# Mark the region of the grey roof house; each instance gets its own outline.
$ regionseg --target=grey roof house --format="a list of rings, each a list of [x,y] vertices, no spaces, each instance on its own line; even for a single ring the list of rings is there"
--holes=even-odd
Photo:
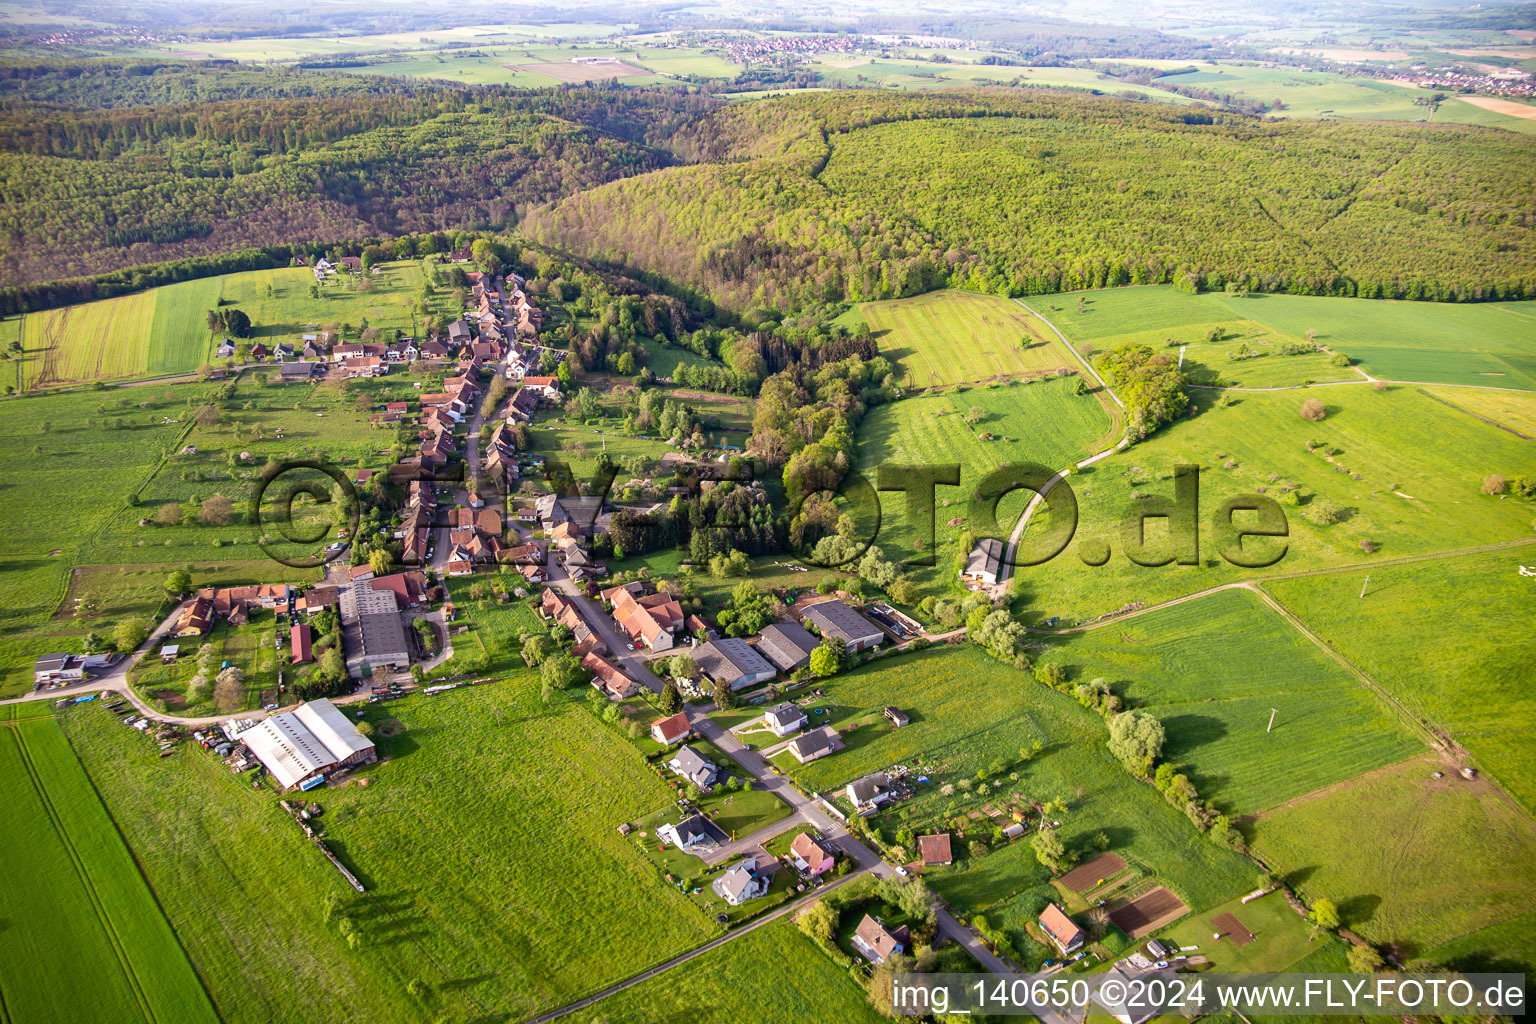
[[[669,768],[677,775],[702,789],[713,786],[719,774],[717,766],[689,746],[685,745],[678,749],[677,753],[668,763]]]
[[[715,893],[725,899],[730,906],[737,906],[747,901],[766,895],[773,876],[772,861],[765,869],[760,871],[756,861],[737,865],[715,880],[712,886]]]
[[[658,838],[675,846],[684,852],[702,854],[717,849],[730,839],[723,830],[702,814],[694,814],[675,825],[664,824],[655,831]]]
[[[800,730],[808,720],[803,710],[792,702],[783,702],[765,711],[764,719],[768,727],[776,736],[783,737]]]

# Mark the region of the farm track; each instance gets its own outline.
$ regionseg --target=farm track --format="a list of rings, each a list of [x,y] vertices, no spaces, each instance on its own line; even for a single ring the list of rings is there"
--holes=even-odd
[[[48,792],[39,770],[25,741],[20,723],[14,721],[7,723],[7,728],[17,746],[21,761],[26,769],[39,800],[71,862],[116,957],[143,1019],[154,1024],[157,1020],[141,981],[133,967],[126,946],[107,913],[102,898],[89,874],[85,864]]]

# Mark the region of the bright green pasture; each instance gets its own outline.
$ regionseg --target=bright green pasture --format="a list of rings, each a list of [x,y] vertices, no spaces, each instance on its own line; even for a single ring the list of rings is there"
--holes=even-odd
[[[219,1019],[169,924],[54,718],[36,717],[0,726],[0,845],[12,879],[0,892],[0,912],[7,926],[0,930],[0,955],[9,966],[0,976],[6,1020],[213,1022]],[[64,712],[116,723],[94,703]],[[125,729],[147,757],[154,745],[140,733]]]
[[[1530,739],[1536,720],[1536,697],[1530,685],[1532,664],[1536,664],[1536,633],[1531,628],[1531,600],[1536,581],[1518,574],[1520,565],[1536,565],[1536,545],[1445,560],[1358,570],[1352,573],[1269,582],[1266,588],[1317,633],[1416,714],[1443,729],[1528,810],[1536,811],[1536,751]],[[1478,495],[1476,501],[1494,503],[1500,499]],[[1367,573],[1371,581],[1360,598]]]
[[[850,977],[787,920],[780,920],[758,929],[730,944],[604,1000],[595,1009],[604,1020],[625,1024],[698,1016],[700,1008],[708,1008],[704,1020],[752,1020],[761,1024],[802,1024],[809,1020],[874,1022],[882,1020]]]
[[[613,827],[667,803],[669,792],[620,734],[572,702],[541,703],[536,676],[526,673],[500,683],[368,709],[383,761],[359,773],[369,784],[316,792],[329,844],[367,886],[367,895],[355,895],[265,793],[253,792],[206,755],[190,749],[163,763],[140,737],[105,717],[76,716],[70,732],[226,1020],[314,1020],[364,1012],[405,1020],[459,1019],[486,1014],[520,1019],[588,993],[705,941],[717,927],[659,880]],[[231,943],[227,922],[259,919],[267,923]]]
[[[882,354],[902,363],[904,384],[910,388],[923,388],[1003,376],[1038,375],[1064,367],[1077,371],[1080,365],[1054,341],[1054,335],[1019,305],[999,297],[949,289],[903,299],[858,304],[857,312],[880,343]]]
[[[1343,924],[1376,944],[1395,944],[1409,957],[1536,910],[1536,824],[1484,782],[1468,783],[1449,769],[1445,760],[1428,755],[1266,812],[1253,827],[1255,852],[1288,877],[1309,902],[1326,897],[1337,904]],[[1486,951],[1528,963],[1536,949],[1527,930],[1516,936],[1502,936]],[[1438,780],[1431,778],[1436,770],[1448,773]]]
[[[206,325],[206,312],[218,306],[223,286],[220,278],[205,278],[165,286],[155,290],[156,297],[147,370],[148,375],[168,374],[192,370],[209,360],[213,349],[213,337]]]
[[[1161,720],[1169,734],[1163,758],[1188,772],[1202,795],[1233,815],[1249,813],[1412,755],[1424,746],[1365,686],[1252,594],[1234,589],[1070,638],[1060,655],[1084,679],[1103,677],[1133,706],[1149,711]],[[1274,728],[1269,730],[1270,709],[1275,709]]]
[[[952,577],[959,535],[974,527],[968,498],[989,473],[1004,465],[1033,462],[1053,471],[1082,459],[1112,442],[1115,428],[1098,395],[1076,395],[1078,376],[1030,381],[1010,380],[935,394],[913,396],[871,409],[859,427],[859,469],[874,484],[883,465],[960,465],[960,485],[936,487],[935,550],[919,552],[906,511],[906,496],[895,492],[881,494],[881,529],[875,541],[889,558],[908,559],[933,553],[937,565],[910,569],[925,594],[941,594]],[[997,520],[1009,529],[1024,509],[1027,494],[1015,491],[999,504]],[[967,421],[973,409],[979,411],[974,424]]]
[[[1218,407],[1214,392],[1195,392],[1199,412],[1069,478],[1078,506],[1076,536],[1068,548],[1050,562],[1018,571],[1019,588],[1034,615],[1061,617],[1067,625],[1137,603],[1148,604],[1229,582],[1328,566],[1369,566],[1372,560],[1455,549],[1531,535],[1532,508],[1521,500],[1490,500],[1479,492],[1485,475],[1529,464],[1528,443],[1402,385],[1380,392],[1365,384],[1307,391],[1229,394],[1230,407]],[[1153,496],[1173,498],[1173,471],[1176,464],[1200,465],[1200,565],[1137,566],[1126,556],[1122,522],[1135,522]],[[1250,538],[1243,543],[1248,561],[1283,556],[1269,569],[1247,569],[1225,561],[1214,515],[1224,498],[1260,490],[1282,502],[1290,533],[1286,539]],[[1061,521],[1048,512],[1031,521],[1020,556],[1042,557],[1049,551],[1040,539]],[[1146,560],[1170,555],[1166,520],[1148,519]],[[1316,503],[1325,499],[1339,510],[1343,520],[1325,527],[1308,518]],[[1298,409],[1308,396],[1324,402],[1328,416],[1321,423],[1301,419]],[[1101,556],[1106,543],[1112,549],[1107,564],[1086,565],[1083,556]],[[1301,505],[1283,504],[1288,485],[1294,485]],[[1377,548],[1373,555],[1361,548],[1362,540]],[[1324,443],[1309,453],[1308,441]]]
[[[1191,345],[1187,357],[1204,361],[1218,375],[1247,386],[1246,374],[1277,372],[1276,364],[1304,369],[1313,380],[1350,379],[1351,373],[1309,365],[1313,357],[1274,357],[1234,363],[1224,357],[1234,341],[1246,341],[1256,350],[1263,341],[1303,340],[1312,331],[1318,344],[1352,357],[1366,372],[1384,379],[1536,389],[1536,302],[1440,303],[1261,294],[1238,297],[1216,292],[1192,295],[1162,285],[1089,291],[1042,298],[1036,307],[1074,341],[1091,341],[1100,351],[1130,340],[1160,348],[1169,337]],[[1238,336],[1217,345],[1220,358],[1206,358],[1206,334],[1212,326],[1222,326]],[[1253,386],[1269,386],[1275,382],[1255,379]]]

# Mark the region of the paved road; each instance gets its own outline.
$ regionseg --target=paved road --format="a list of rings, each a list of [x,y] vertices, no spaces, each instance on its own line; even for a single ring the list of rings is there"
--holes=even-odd
[[[612,654],[611,658],[629,675],[656,693],[661,693],[664,682],[647,667],[649,658],[678,652],[661,652],[657,655],[642,649],[635,651],[629,650],[629,639],[596,601],[587,597],[579,586],[571,580],[565,568],[558,560],[555,549],[552,545],[549,550],[546,566],[550,585],[573,601],[586,623],[604,642]]]

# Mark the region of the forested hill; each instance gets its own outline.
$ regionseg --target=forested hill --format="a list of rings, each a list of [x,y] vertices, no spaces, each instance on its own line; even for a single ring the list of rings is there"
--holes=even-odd
[[[529,216],[525,229],[544,242],[626,262],[703,288],[726,306],[795,308],[842,300],[898,297],[945,285],[1021,294],[1140,282],[1170,282],[1218,288],[1235,281],[1256,290],[1462,300],[1536,295],[1536,138],[1475,128],[1371,122],[1272,122],[1087,96],[1012,90],[976,90],[949,94],[815,93],[724,108],[680,133],[673,150],[703,164],[663,169],[582,192]]]
[[[0,109],[0,280],[13,284],[62,279],[130,266],[271,244],[327,241],[447,228],[505,228],[515,224],[520,211],[617,178],[661,167],[677,159],[663,147],[679,128],[720,105],[709,97],[680,90],[568,87],[520,92],[401,84],[311,97],[266,98],[262,90],[281,92],[293,83],[245,83],[263,98],[90,109],[40,102],[61,81],[36,77],[12,84]],[[169,84],[149,92],[173,96],[179,87]]]

